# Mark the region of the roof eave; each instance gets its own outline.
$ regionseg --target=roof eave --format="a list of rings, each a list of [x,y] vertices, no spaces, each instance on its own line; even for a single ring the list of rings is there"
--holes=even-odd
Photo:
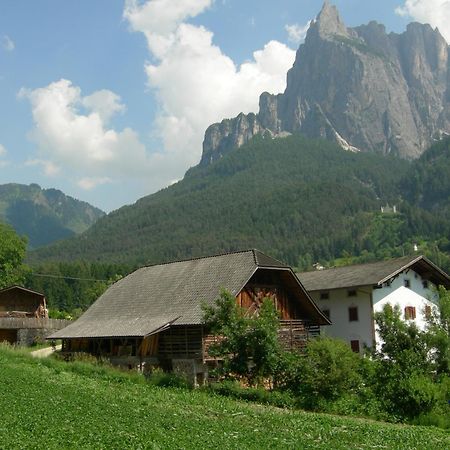
[[[419,256],[415,258],[392,273],[377,282],[379,286],[393,278],[404,271],[411,268],[420,261],[424,261],[427,264],[434,270],[443,278],[447,280],[447,281],[450,286],[450,276],[430,260],[423,255],[419,255]]]

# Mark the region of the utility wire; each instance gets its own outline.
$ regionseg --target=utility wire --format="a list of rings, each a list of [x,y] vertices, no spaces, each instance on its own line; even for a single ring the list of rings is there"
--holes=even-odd
[[[53,278],[58,279],[67,279],[71,280],[88,281],[109,282],[110,280],[101,279],[83,278],[65,276],[59,275],[46,274],[34,273],[29,274],[32,276],[41,277]]]

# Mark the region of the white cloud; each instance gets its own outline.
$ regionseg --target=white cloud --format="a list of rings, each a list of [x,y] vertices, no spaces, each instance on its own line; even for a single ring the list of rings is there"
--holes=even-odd
[[[304,25],[294,24],[285,26],[285,29],[288,34],[288,40],[294,44],[298,45],[303,42],[306,36],[308,30],[311,24],[312,20],[310,20]]]
[[[440,32],[449,43],[450,41],[450,0],[406,0],[403,5],[403,6],[396,8],[395,12],[402,16],[407,16],[419,22],[428,23],[434,27],[438,27]]]
[[[173,33],[180,24],[187,19],[197,16],[211,6],[213,0],[155,0],[149,1],[143,4],[136,0],[126,0],[123,16],[130,23],[132,30],[143,32],[146,36],[149,49],[157,58],[161,57],[173,41]]]
[[[84,190],[91,190],[96,187],[103,184],[108,183],[112,181],[110,178],[106,177],[94,177],[92,178],[86,177],[79,180],[78,179],[77,185]]]
[[[156,121],[156,133],[162,138],[165,151],[170,155],[175,153],[188,165],[196,164],[200,158],[204,133],[208,125],[228,117],[233,117],[240,113],[257,112],[258,108],[259,95],[264,91],[275,93],[283,91],[286,85],[286,72],[294,63],[295,52],[280,42],[271,41],[260,50],[254,52],[252,60],[245,62],[239,67],[213,43],[213,33],[202,26],[196,26],[182,21],[205,10],[213,2],[209,1],[177,1],[177,13],[169,14],[156,8],[167,2],[154,0],[141,5],[134,1],[127,2],[123,15],[129,22],[132,30],[144,33],[147,39],[149,49],[156,61],[145,65],[149,85],[154,91],[160,105],[160,114]],[[178,178],[181,173],[173,173],[171,178]],[[194,2],[197,6],[194,14]]]
[[[7,51],[11,52],[12,51],[15,49],[15,44],[9,36],[5,35],[1,38],[1,45],[4,50]]]
[[[107,121],[114,113],[123,110],[119,97],[110,91],[98,91],[87,97],[82,97],[80,88],[73,85],[69,80],[62,79],[45,87],[32,90],[21,89],[19,97],[28,99],[31,103],[34,126],[30,136],[38,145],[42,161],[51,161],[58,166],[68,167],[83,174],[97,177],[112,174],[123,177],[132,176],[145,176],[150,165],[145,149],[135,132],[128,127],[119,132],[105,126]],[[90,112],[83,114],[80,108],[83,106],[88,107]],[[49,175],[53,170],[46,170]]]
[[[101,90],[97,91],[91,95],[83,98],[82,103],[86,108],[99,115],[101,119],[104,123],[108,123],[110,119],[114,114],[125,111],[125,106],[120,103],[120,97],[116,94],[108,90]]]
[[[61,168],[59,167],[51,161],[47,160],[39,159],[30,159],[25,162],[26,167],[27,166],[41,166],[45,175],[51,177],[55,176],[59,174],[61,170]]]

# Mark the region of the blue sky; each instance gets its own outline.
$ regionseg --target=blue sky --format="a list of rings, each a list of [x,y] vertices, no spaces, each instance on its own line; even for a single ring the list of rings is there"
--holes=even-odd
[[[259,93],[265,90],[274,93],[284,91],[286,71],[291,65],[308,23],[321,9],[323,0],[153,0],[149,1],[127,0],[0,0],[0,183],[37,183],[44,187],[55,187],[70,195],[109,211],[156,191],[182,178],[186,170],[199,162],[203,133],[209,124],[242,112],[257,111]],[[450,41],[450,3],[444,0],[336,0],[331,2],[337,6],[345,23],[352,27],[373,20],[384,23],[389,31],[402,32],[409,21],[416,20],[437,26]]]

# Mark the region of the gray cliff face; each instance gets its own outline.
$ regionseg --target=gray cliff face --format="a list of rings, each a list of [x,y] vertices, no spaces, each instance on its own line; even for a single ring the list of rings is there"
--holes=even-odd
[[[384,154],[394,154],[407,159],[417,158],[431,143],[434,139],[450,133],[450,48],[437,29],[433,30],[429,25],[411,23],[403,34],[386,33],[384,26],[373,22],[353,29],[345,27],[336,8],[326,1],[315,22],[311,25],[304,44],[298,49],[294,65],[287,73],[287,88],[283,94],[275,95],[263,93],[260,98],[258,114],[243,115],[212,125],[206,130],[201,164],[207,164],[219,158],[227,152],[244,144],[256,134],[269,130],[273,135],[300,132],[311,138],[319,137],[335,141],[346,149],[378,152]]]

